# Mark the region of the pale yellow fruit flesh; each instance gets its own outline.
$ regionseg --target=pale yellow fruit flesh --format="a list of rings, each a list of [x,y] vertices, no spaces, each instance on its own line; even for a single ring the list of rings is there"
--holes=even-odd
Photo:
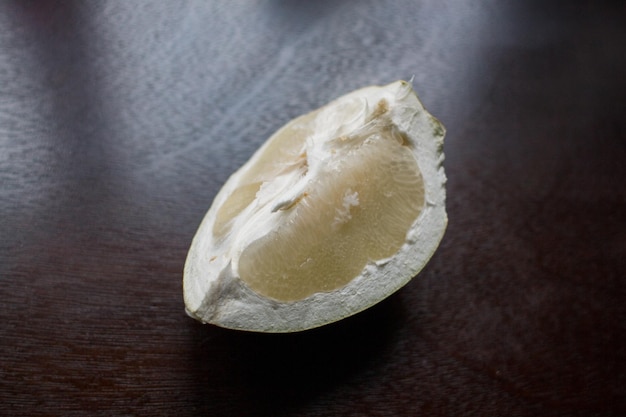
[[[235,221],[240,221],[236,228],[250,229],[260,218],[251,214],[260,213],[263,220],[273,216],[271,229],[248,244],[241,252],[238,265],[239,276],[246,285],[260,295],[283,302],[298,301],[318,292],[329,292],[344,286],[361,273],[368,262],[375,262],[393,256],[406,241],[407,232],[424,207],[424,184],[417,161],[404,136],[385,115],[385,103],[379,103],[379,108],[363,128],[327,142],[324,150],[327,158],[311,174],[309,167],[315,163],[307,153],[307,124],[316,114],[309,114],[277,138],[267,152],[268,158],[260,158],[218,210],[213,228],[213,236],[218,239],[229,233]],[[274,181],[284,181],[286,175],[288,184],[303,189],[298,196],[283,203],[262,200],[263,187],[272,187]]]

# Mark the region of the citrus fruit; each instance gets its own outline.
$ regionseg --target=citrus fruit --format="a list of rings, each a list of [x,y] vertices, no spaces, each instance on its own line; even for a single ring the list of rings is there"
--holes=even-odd
[[[267,332],[294,332],[316,327],[342,319],[374,305],[399,289],[421,270],[437,248],[446,228],[443,140],[445,130],[439,121],[426,111],[408,82],[399,81],[385,86],[371,86],[347,94],[316,110],[292,120],[270,137],[250,159],[228,179],[213,201],[192,242],[185,265],[183,284],[185,305],[189,315],[203,322],[240,330]]]

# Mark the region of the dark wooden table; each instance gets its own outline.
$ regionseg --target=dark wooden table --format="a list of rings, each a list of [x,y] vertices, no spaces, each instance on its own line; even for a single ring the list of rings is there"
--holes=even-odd
[[[170,416],[625,416],[626,407],[626,8],[622,1],[395,1],[279,1],[145,2],[19,1],[0,2],[0,415],[12,416],[54,415],[63,416],[159,415]],[[235,332],[197,323],[184,315],[181,287],[182,269],[191,238],[221,184],[276,129],[291,118],[361,86],[412,77],[424,104],[449,128],[446,139],[449,227],[439,250],[424,271],[405,288],[372,309],[337,324],[294,335],[269,335]]]

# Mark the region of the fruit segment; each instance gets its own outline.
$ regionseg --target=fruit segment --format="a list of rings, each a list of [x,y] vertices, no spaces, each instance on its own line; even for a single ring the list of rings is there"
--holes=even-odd
[[[367,263],[377,261],[391,256],[398,251],[406,239],[407,231],[418,216],[424,204],[424,186],[417,163],[410,150],[399,142],[388,128],[384,131],[376,124],[371,131],[359,133],[358,138],[332,141],[332,156],[313,178],[304,177],[299,180],[305,184],[303,194],[284,210],[272,211],[266,209],[265,215],[277,217],[271,229],[261,237],[248,244],[239,258],[239,276],[254,292],[281,301],[295,301],[319,292],[328,292],[344,286],[361,272]]]

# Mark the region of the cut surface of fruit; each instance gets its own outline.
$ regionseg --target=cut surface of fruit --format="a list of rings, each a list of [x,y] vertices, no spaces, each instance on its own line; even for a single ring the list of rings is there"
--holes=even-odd
[[[317,110],[291,121],[271,137],[240,170],[233,174],[218,194],[195,236],[185,265],[184,294],[187,311],[193,318],[225,327],[245,330],[275,332],[299,331],[329,323],[356,313],[382,300],[408,282],[426,263],[437,247],[446,227],[442,125],[425,110],[408,83],[400,81],[383,87],[367,87],[344,96]]]
[[[318,152],[328,154],[318,162],[322,165],[305,173],[300,168],[282,175],[292,175],[293,188],[298,190],[297,196],[290,195],[286,202],[278,200],[282,196],[276,195],[266,205],[256,206],[261,216],[274,217],[272,231],[250,243],[242,252],[239,262],[239,276],[254,292],[281,301],[297,301],[318,292],[327,292],[342,287],[359,274],[369,261],[377,261],[392,256],[404,243],[408,229],[418,216],[424,203],[423,184],[419,168],[411,151],[395,138],[391,128],[386,132],[376,122],[355,137],[339,139]],[[253,215],[247,221],[264,221]],[[280,201],[272,210],[272,202]]]

